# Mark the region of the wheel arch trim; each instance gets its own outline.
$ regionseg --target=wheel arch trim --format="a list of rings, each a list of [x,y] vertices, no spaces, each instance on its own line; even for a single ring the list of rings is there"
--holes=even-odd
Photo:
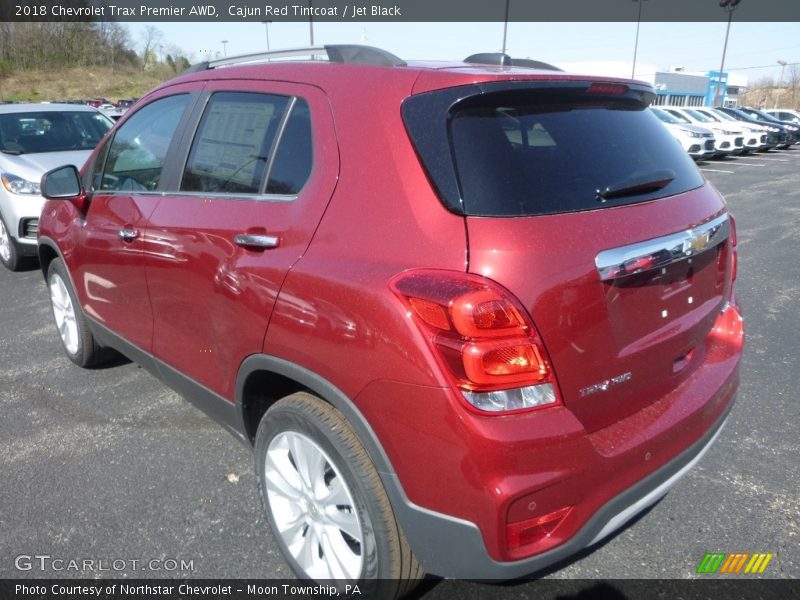
[[[259,371],[263,371],[279,375],[297,382],[339,410],[353,428],[373,462],[388,496],[398,522],[417,559],[425,570],[433,573],[450,572],[449,560],[442,561],[441,548],[431,551],[435,539],[457,539],[456,547],[462,542],[477,550],[479,554],[486,551],[478,526],[474,523],[424,508],[413,503],[408,497],[383,447],[374,431],[362,413],[348,396],[333,384],[317,374],[301,366],[281,358],[264,354],[249,356],[242,364],[236,380],[236,405],[242,431],[246,431],[243,398],[244,387],[249,376]]]
[[[265,354],[250,355],[243,361],[237,375],[235,391],[237,411],[241,420],[242,432],[246,431],[246,417],[244,401],[245,386],[250,376],[259,372],[264,372],[279,375],[300,384],[339,410],[355,430],[380,473],[395,474],[388,456],[379,442],[374,431],[362,414],[349,397],[332,383],[306,368],[281,358]]]
[[[41,271],[46,282],[47,276],[47,271],[42,260],[42,249],[47,248],[55,252],[57,258],[60,258],[64,262],[71,286],[77,293],[77,289],[74,284],[71,271],[67,266],[67,262],[57,243],[52,238],[45,236],[41,236],[38,240],[37,258],[39,259]]]

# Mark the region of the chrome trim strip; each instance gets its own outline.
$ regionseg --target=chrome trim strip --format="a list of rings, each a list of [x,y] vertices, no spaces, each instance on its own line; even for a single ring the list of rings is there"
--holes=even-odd
[[[634,274],[662,268],[672,263],[692,257],[713,248],[727,240],[730,234],[729,214],[725,214],[694,228],[678,233],[626,246],[603,251],[596,256],[595,263],[601,280],[613,280]]]
[[[134,195],[168,197],[176,197],[199,198],[210,201],[218,200],[249,201],[284,202],[289,202],[297,200],[298,194],[285,195],[273,194],[253,194],[210,192],[170,191],[136,191]],[[92,195],[115,196],[130,196],[133,194],[129,191],[96,190]]]

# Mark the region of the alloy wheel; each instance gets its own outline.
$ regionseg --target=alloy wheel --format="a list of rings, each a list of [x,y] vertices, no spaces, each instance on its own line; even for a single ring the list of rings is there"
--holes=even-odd
[[[364,532],[357,513],[353,495],[341,472],[321,447],[309,437],[295,431],[286,431],[275,436],[269,444],[264,467],[264,478],[269,503],[277,529],[290,553],[307,576],[316,580],[344,579],[357,580],[364,564],[363,549]]]
[[[10,261],[11,257],[11,239],[1,218],[0,221],[0,258],[5,262]]]
[[[57,272],[51,275],[49,287],[52,307],[60,337],[68,353],[72,355],[76,354],[79,349],[79,342],[78,327],[76,319],[75,310],[70,294],[62,278]]]

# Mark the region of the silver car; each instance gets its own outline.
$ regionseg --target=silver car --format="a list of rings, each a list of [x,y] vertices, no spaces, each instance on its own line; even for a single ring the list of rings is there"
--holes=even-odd
[[[45,201],[40,195],[39,184],[42,175],[51,169],[68,163],[81,167],[93,149],[114,123],[96,109],[86,106],[66,104],[9,104],[0,106],[0,262],[11,271],[21,268],[27,257],[36,256],[38,223],[42,206]]]

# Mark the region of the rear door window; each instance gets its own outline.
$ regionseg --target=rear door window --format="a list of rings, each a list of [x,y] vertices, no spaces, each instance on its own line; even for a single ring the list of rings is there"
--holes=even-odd
[[[308,178],[311,170],[311,131],[308,106],[304,100],[287,96],[242,92],[218,92],[212,96],[200,123],[191,148],[181,184],[181,191],[226,194],[266,194],[293,195],[300,191]]]

